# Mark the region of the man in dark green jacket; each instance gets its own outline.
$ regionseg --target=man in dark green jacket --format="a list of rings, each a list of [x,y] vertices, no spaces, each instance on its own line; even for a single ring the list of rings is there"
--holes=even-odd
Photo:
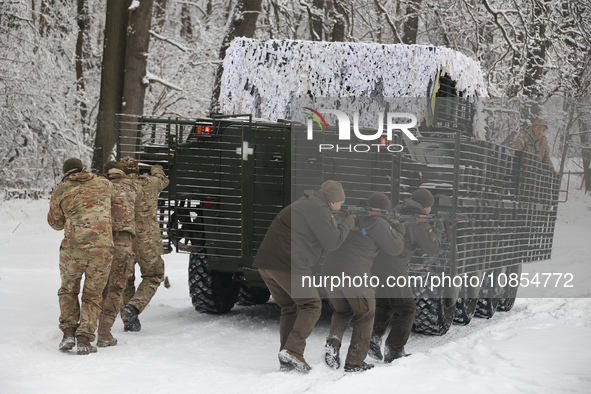
[[[319,261],[323,250],[335,250],[344,242],[354,224],[354,217],[348,216],[339,225],[332,215],[331,211],[340,209],[345,200],[345,194],[340,183],[335,181],[325,181],[319,191],[305,191],[304,196],[282,210],[273,221],[257,253],[253,266],[258,269],[276,303],[281,307],[280,328],[280,346],[279,359],[282,370],[294,370],[307,373],[311,368],[303,357],[307,338],[311,333],[321,313],[321,301],[315,288],[301,289],[301,276],[312,276],[311,268]]]
[[[380,278],[380,283],[387,283],[388,278],[401,278],[407,280],[398,280],[397,283],[406,283],[405,287],[386,286],[376,288],[376,313],[368,356],[389,363],[396,359],[406,355],[404,348],[413,325],[416,312],[416,307],[411,287],[408,278],[408,265],[416,249],[420,248],[422,253],[435,257],[439,252],[442,232],[444,231],[443,224],[431,225],[425,221],[419,220],[415,223],[408,223],[404,237],[404,249],[400,255],[392,257],[382,252],[375,258],[372,274]],[[429,214],[434,203],[434,199],[431,193],[426,189],[417,189],[410,199],[405,199],[404,203],[395,208],[396,212],[405,215],[424,215]],[[392,321],[392,327],[385,343],[385,349],[383,358],[381,352],[382,337]]]
[[[381,217],[358,218],[358,225],[352,229],[343,245],[338,249],[327,254],[322,271],[322,277],[332,277],[331,283],[326,288],[330,303],[334,311],[332,317],[330,331],[325,348],[325,361],[330,367],[338,369],[341,365],[339,352],[344,333],[353,318],[354,320],[353,332],[345,363],[345,372],[360,372],[373,368],[373,364],[365,363],[370,341],[375,313],[375,292],[368,279],[371,275],[371,268],[375,257],[382,251],[391,257],[402,253],[404,242],[404,226],[394,227]],[[390,199],[382,193],[373,193],[368,200],[369,207],[390,211]]]

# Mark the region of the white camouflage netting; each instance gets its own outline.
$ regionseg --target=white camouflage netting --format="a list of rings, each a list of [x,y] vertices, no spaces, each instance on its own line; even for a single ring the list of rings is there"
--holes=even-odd
[[[430,80],[441,70],[441,75],[447,74],[457,83],[456,88],[465,97],[487,97],[480,65],[470,58],[456,51],[442,47],[414,45],[388,45],[364,43],[319,42],[288,40],[260,40],[240,38],[233,41],[225,56],[220,99],[221,112],[231,114],[247,113],[270,120],[291,119],[290,107],[292,99],[303,97],[368,97],[372,98],[393,97],[428,97]]]

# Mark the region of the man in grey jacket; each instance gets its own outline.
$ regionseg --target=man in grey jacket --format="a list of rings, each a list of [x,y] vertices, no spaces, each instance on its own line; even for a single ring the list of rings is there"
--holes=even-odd
[[[354,217],[348,216],[340,224],[336,222],[331,211],[340,209],[345,200],[345,195],[341,183],[334,181],[325,181],[318,191],[305,191],[304,196],[282,210],[272,222],[258,251],[253,266],[257,268],[276,302],[281,307],[280,328],[280,346],[279,359],[282,370],[294,370],[307,373],[311,368],[303,357],[307,338],[311,333],[321,313],[321,301],[315,288],[306,289],[304,298],[292,291],[292,284],[301,284],[301,277],[313,274],[311,269],[319,260],[324,249],[329,251],[337,249],[347,237],[354,224]]]

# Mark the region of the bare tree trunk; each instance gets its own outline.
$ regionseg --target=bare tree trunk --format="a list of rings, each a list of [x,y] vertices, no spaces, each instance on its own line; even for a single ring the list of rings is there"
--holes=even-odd
[[[564,173],[564,169],[569,151],[571,147],[571,131],[575,126],[578,121],[580,125],[580,109],[577,104],[577,99],[573,98],[564,98],[563,103],[563,110],[566,116],[564,116],[566,122],[565,129],[563,137],[563,141],[561,159],[558,172],[561,179]]]
[[[99,105],[99,111],[97,117],[97,127],[92,164],[92,169],[98,172],[102,171],[103,164],[107,162],[116,142],[115,123],[116,114],[121,112],[125,59],[126,34],[128,21],[128,8],[131,0],[107,0],[105,32],[103,50],[103,57],[101,77],[101,85]]]
[[[237,37],[253,37],[256,27],[257,19],[261,11],[261,6],[262,0],[238,0],[231,17],[232,19],[229,25],[222,43],[219,56],[219,60],[223,61],[227,50],[232,40]],[[219,111],[219,97],[221,89],[221,79],[223,72],[223,65],[220,63],[216,71],[212,96],[210,107],[210,112],[215,112]]]
[[[165,27],[166,20],[166,16],[167,0],[156,0],[154,6],[154,19],[156,27],[158,31],[162,31]],[[183,8],[186,7],[186,4],[183,4]]]
[[[147,67],[149,43],[149,33],[152,15],[154,0],[141,0],[139,7],[130,12],[125,58],[125,70],[123,90],[123,98],[122,113],[129,115],[142,115],[144,111],[145,92],[149,82],[147,78]],[[120,144],[128,146],[137,144],[135,130],[126,129],[121,131]]]
[[[125,63],[125,70],[123,92],[123,100],[122,113],[127,114],[139,115],[143,114],[144,106],[145,90],[148,84],[146,78],[149,43],[149,33],[154,0],[140,0],[140,6],[136,9],[131,11],[129,15],[129,24],[126,44]]]
[[[213,0],[208,0],[206,6],[206,16],[205,21],[206,21],[205,25],[205,29],[209,31],[210,25],[209,21],[210,22],[213,12]]]
[[[406,11],[407,18],[404,26],[403,37],[403,44],[416,44],[418,31],[419,13],[420,8],[422,0],[408,0]]]
[[[49,35],[51,25],[49,16],[53,13],[54,0],[41,0],[40,10],[39,27],[39,32],[42,37]]]
[[[333,17],[335,21],[332,32],[331,37],[331,41],[336,42],[342,42],[347,41],[347,31],[349,23],[349,16],[343,0],[334,0],[333,5]]]
[[[310,32],[311,40],[316,41],[323,41],[323,18],[315,13],[324,12],[324,0],[313,0],[312,9],[313,12],[310,13],[309,18]]]
[[[526,66],[524,78],[524,95],[528,97],[541,97],[543,92],[540,83],[544,74],[544,67],[546,56],[546,51],[545,24],[540,22],[544,19],[545,11],[540,3],[533,1],[533,8],[534,22],[530,27],[532,30],[531,37],[528,43],[530,48],[527,52]]]
[[[77,0],[77,14],[78,12],[77,21],[79,30],[76,45],[76,58],[75,62],[76,76],[77,81],[76,85],[78,96],[77,101],[77,105],[79,109],[83,125],[86,127],[87,121],[87,105],[85,99],[85,91],[84,70],[83,65],[86,58],[86,54],[84,50],[88,27],[90,22],[86,0]]]
[[[189,39],[192,38],[193,30],[192,22],[190,13],[188,5],[184,2],[181,7],[181,27],[180,34],[181,36]]]
[[[583,167],[585,188],[585,192],[587,193],[591,192],[591,145],[591,141],[589,129],[589,122],[581,117],[579,121],[579,129],[581,133],[580,138],[582,146],[582,153]]]

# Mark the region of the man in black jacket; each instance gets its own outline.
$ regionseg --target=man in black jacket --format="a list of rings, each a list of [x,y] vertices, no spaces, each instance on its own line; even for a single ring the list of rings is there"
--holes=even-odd
[[[406,283],[405,287],[379,286],[376,291],[376,313],[368,356],[389,363],[396,359],[406,355],[404,347],[409,337],[416,314],[416,307],[411,287],[408,278],[408,265],[416,249],[420,248],[422,252],[430,256],[436,256],[439,252],[441,240],[441,235],[444,230],[442,222],[432,225],[424,221],[418,220],[414,223],[408,223],[404,239],[404,248],[401,254],[394,258],[382,252],[377,256],[374,262],[372,274],[380,278],[380,283],[385,283],[388,277],[398,278],[405,277],[407,281],[398,281],[398,283]],[[431,193],[426,189],[418,189],[412,195],[410,199],[405,199],[404,203],[395,208],[396,212],[405,215],[424,215],[429,214],[434,203],[434,199]],[[385,349],[383,358],[381,351],[382,338],[391,322],[392,327],[385,343]]]

